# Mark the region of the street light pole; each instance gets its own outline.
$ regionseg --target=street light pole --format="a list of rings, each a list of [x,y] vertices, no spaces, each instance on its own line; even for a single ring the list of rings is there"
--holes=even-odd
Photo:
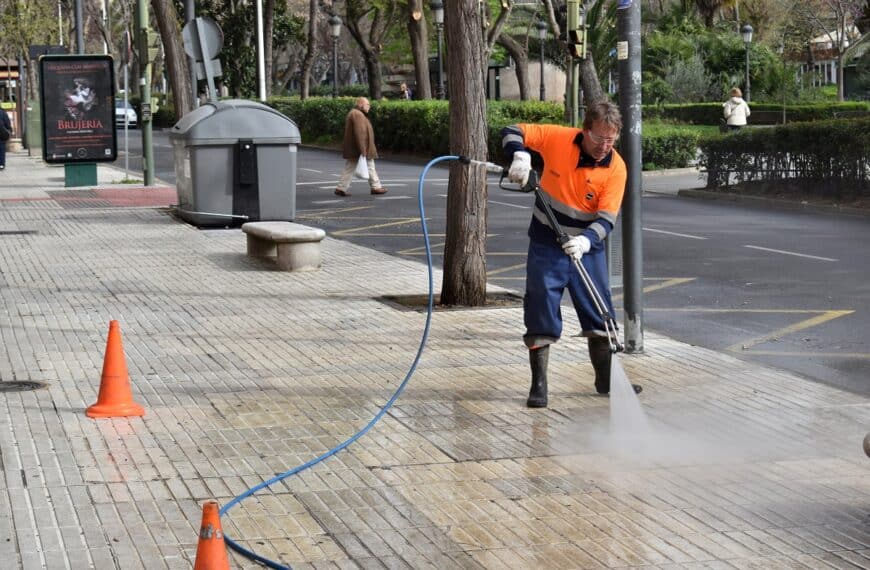
[[[437,45],[437,85],[436,98],[443,99],[445,95],[444,89],[443,74],[442,49],[442,31],[444,19],[444,12],[443,3],[439,0],[434,0],[429,4],[433,14],[436,31]]]
[[[341,31],[342,20],[337,14],[333,14],[329,19],[330,31],[333,41],[333,86],[332,97],[336,98],[338,94],[338,60],[337,51],[338,41]]]
[[[540,100],[544,101],[546,97],[545,92],[544,67],[545,66],[544,59],[544,45],[547,35],[547,24],[542,20],[538,20],[536,24],[540,46]]]
[[[742,26],[741,33],[745,46],[745,99],[748,103],[750,100],[750,81],[749,58],[750,45],[752,41],[753,33],[753,29],[751,25],[747,23]]]

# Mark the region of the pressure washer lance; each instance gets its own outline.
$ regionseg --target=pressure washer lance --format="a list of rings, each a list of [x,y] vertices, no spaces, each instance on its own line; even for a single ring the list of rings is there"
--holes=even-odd
[[[624,348],[617,335],[617,324],[615,318],[607,311],[605,302],[581,262],[572,256],[572,261],[580,276],[583,284],[592,299],[596,309],[604,323],[611,353],[622,352]],[[507,170],[499,167],[501,176],[499,183],[499,187],[504,190],[525,193],[534,192],[537,200],[541,205],[550,225],[556,234],[560,245],[564,245],[570,238],[557,221],[554,213],[549,203],[545,198],[539,183],[538,174],[534,170],[530,171],[526,184],[518,188],[514,188],[503,184],[503,180],[507,175]],[[487,172],[494,172],[490,168],[491,163],[487,163]]]

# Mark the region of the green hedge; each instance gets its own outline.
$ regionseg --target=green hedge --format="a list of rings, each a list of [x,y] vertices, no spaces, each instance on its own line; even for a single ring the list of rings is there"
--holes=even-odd
[[[425,100],[421,101],[374,101],[369,114],[380,149],[396,152],[407,152],[430,156],[449,154],[449,110],[447,101]],[[343,133],[345,116],[353,105],[354,98],[310,98],[304,101],[296,98],[271,98],[268,103],[294,121],[300,129],[304,143],[338,143]],[[564,109],[562,105],[546,102],[487,101],[487,112],[489,159],[501,163],[501,146],[500,131],[505,126],[521,122],[564,124]],[[688,166],[695,157],[699,138],[698,134],[679,126],[657,125],[645,129],[642,141],[642,151],[645,168],[671,168]]]
[[[644,119],[659,119],[691,124],[708,125],[718,124],[722,115],[722,103],[708,103],[645,105],[642,110]],[[870,115],[870,102],[850,102],[834,103],[821,103],[794,105],[786,105],[786,122],[803,122],[833,119],[843,115]],[[782,105],[775,103],[750,103],[751,112],[749,124],[776,124],[781,122]]]
[[[857,119],[843,119],[811,123],[797,123],[765,129],[743,129],[733,134],[703,139],[700,144],[700,165],[707,170],[709,188],[726,188],[733,184],[760,183],[766,187],[817,191],[838,197],[870,194],[870,117]]]

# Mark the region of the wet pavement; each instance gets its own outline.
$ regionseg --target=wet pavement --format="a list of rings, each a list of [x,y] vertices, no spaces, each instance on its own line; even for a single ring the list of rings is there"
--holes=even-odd
[[[63,171],[12,153],[0,178],[0,254],[2,258],[0,374],[0,419],[0,553],[8,568],[191,568],[204,500],[214,499],[223,505],[247,489],[336,447],[366,425],[400,385],[415,357],[425,325],[425,312],[401,309],[383,298],[426,293],[426,266],[329,237],[323,241],[323,266],[318,272],[282,273],[268,260],[247,258],[240,230],[198,230],[171,216],[172,189],[121,186],[122,173],[100,166],[98,189],[63,189]],[[226,534],[259,554],[293,568],[870,568],[870,463],[861,446],[870,425],[870,399],[645,331],[645,354],[618,357],[628,379],[645,387],[640,399],[648,424],[627,439],[613,437],[609,399],[595,394],[586,350],[570,317],[563,340],[551,352],[549,409],[525,409],[529,374],[520,307],[436,311],[422,358],[404,393],[368,433],[329,459],[244,500],[221,519]],[[119,320],[135,400],[145,408],[145,417],[93,420],[83,413],[97,398],[110,320]],[[19,391],[13,382],[45,382],[45,388]],[[233,552],[233,568],[259,567]]]

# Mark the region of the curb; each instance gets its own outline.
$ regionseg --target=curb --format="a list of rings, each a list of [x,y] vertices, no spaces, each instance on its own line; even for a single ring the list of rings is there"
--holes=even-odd
[[[823,212],[866,217],[870,216],[870,209],[857,208],[845,206],[821,204],[806,202],[800,202],[737,194],[728,194],[714,191],[691,189],[682,189],[677,191],[677,196],[684,197],[741,203],[795,211],[816,212]]]

